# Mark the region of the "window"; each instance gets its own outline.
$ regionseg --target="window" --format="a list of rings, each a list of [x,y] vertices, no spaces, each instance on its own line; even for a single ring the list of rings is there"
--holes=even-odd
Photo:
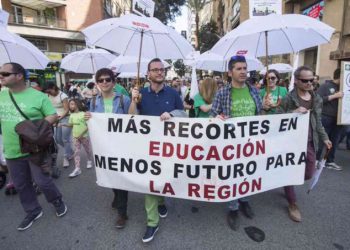
[[[14,16],[14,22],[17,23],[23,24],[23,15],[22,8],[18,6],[12,5],[13,12]]]
[[[65,52],[68,53],[69,53],[82,50],[85,48],[85,45],[77,44],[65,44]]]
[[[28,38],[27,40],[33,44],[35,46],[42,51],[48,51],[48,44],[47,40],[35,39]]]

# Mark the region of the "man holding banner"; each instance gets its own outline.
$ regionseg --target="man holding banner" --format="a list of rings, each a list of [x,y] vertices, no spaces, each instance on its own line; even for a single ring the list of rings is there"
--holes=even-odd
[[[127,96],[118,93],[114,91],[115,85],[116,84],[115,77],[113,71],[107,68],[102,68],[97,71],[95,75],[95,79],[98,86],[101,91],[100,95],[94,95],[90,104],[90,111],[100,113],[127,114],[130,104],[130,98]],[[118,210],[118,216],[115,227],[120,229],[125,227],[127,218],[128,220],[127,211],[128,191],[116,189],[113,189],[114,194],[114,198],[112,204],[112,208]],[[86,111],[85,119],[91,119],[91,113]]]
[[[212,105],[210,116],[224,120],[228,118],[235,117],[250,116],[259,115],[262,109],[262,102],[259,93],[255,87],[253,87],[246,83],[247,77],[247,64],[244,56],[232,56],[228,65],[228,73],[232,80],[231,84],[228,84],[218,91]],[[238,200],[234,200],[229,203],[229,212],[227,218],[228,223],[231,229],[236,231],[239,226],[238,210],[240,205],[244,215],[249,218],[253,218],[254,214],[248,202],[248,198],[242,198]]]
[[[159,116],[162,121],[167,120],[174,116],[187,116],[183,109],[184,109],[182,101],[178,93],[173,88],[166,86],[164,82],[165,78],[165,69],[161,60],[157,58],[150,60],[148,67],[148,78],[150,82],[150,86],[139,91],[136,87],[132,92],[132,100],[129,111],[129,114],[135,114],[155,116]],[[164,203],[164,197],[152,195],[145,195],[145,207],[147,215],[147,228],[145,234],[142,239],[143,242],[149,242],[153,240],[155,234],[159,228],[159,216],[164,219],[167,215],[167,209]]]
[[[310,122],[309,127],[307,149],[305,171],[305,180],[308,180],[312,178],[315,169],[316,159],[316,151],[318,144],[320,138],[328,149],[332,148],[332,143],[328,138],[327,134],[321,122],[322,100],[320,96],[314,94],[313,89],[314,76],[313,72],[309,67],[301,66],[294,71],[295,83],[295,88],[284,97],[280,107],[278,107],[278,113],[285,113],[289,112],[306,113],[310,110]],[[294,190],[294,186],[288,186],[284,188],[286,197],[289,203],[288,210],[290,218],[296,222],[301,222],[301,214],[297,205],[296,204],[296,195]]]

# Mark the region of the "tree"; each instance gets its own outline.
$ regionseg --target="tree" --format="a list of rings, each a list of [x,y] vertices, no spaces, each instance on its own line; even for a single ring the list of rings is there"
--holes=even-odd
[[[189,0],[187,1],[187,5],[195,14],[196,32],[196,47],[195,45],[196,50],[199,50],[199,46],[200,42],[199,37],[199,13],[205,6],[206,5],[212,1],[213,0]]]
[[[201,42],[199,47],[200,51],[200,53],[203,53],[211,49],[217,42],[220,38],[220,37],[218,34],[218,29],[217,25],[215,21],[211,19],[209,23],[206,24],[201,26],[199,33],[200,40]]]
[[[185,75],[186,71],[186,67],[183,62],[183,60],[179,59],[181,60],[178,60],[173,63],[174,69],[178,76],[181,77]]]
[[[181,12],[180,8],[185,4],[186,0],[173,0],[169,1],[163,0],[154,0],[155,4],[155,8],[154,17],[158,18],[162,23],[166,24],[170,21],[171,22],[175,20],[175,17],[181,14]]]

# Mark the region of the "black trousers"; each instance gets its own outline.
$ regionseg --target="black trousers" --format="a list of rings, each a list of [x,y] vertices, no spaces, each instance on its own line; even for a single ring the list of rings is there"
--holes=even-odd
[[[127,209],[128,195],[128,191],[116,189],[112,189],[114,193],[114,197],[113,201],[112,206],[117,209],[119,215],[124,216],[128,215],[127,214]]]

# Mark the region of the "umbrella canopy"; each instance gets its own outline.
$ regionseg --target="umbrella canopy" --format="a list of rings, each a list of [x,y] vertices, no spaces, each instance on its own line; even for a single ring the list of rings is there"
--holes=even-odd
[[[121,73],[128,72],[137,72],[138,63],[138,59],[137,57],[127,56],[118,56],[107,66],[113,70],[113,71]],[[145,75],[147,74],[147,70],[148,64],[152,59],[145,58],[141,58],[140,73],[141,75]],[[162,61],[164,65],[165,69],[171,66],[170,64],[165,61]]]
[[[123,72],[119,74],[118,77],[119,78],[137,78],[137,72]],[[143,78],[146,76],[146,73],[140,73],[140,77]]]
[[[210,52],[212,51],[208,51],[198,56],[195,60],[195,65],[197,69],[206,70],[211,70],[221,72],[227,72],[228,70],[228,61],[230,60],[225,60],[224,57],[217,54]],[[250,57],[246,58],[247,63],[248,71],[259,70],[263,69],[263,65],[258,59]]]
[[[326,24],[308,16],[297,14],[288,14],[284,15],[270,14],[272,15],[263,16],[250,19],[244,22],[235,29],[228,33],[215,44],[211,51],[223,56],[226,59],[238,54],[249,55],[256,57],[288,53],[294,53],[301,50],[329,42],[334,30],[334,29]]]
[[[193,49],[189,42],[172,28],[164,25],[158,19],[150,17],[143,17],[132,14],[128,14],[117,18],[113,18],[101,21],[88,27],[82,31],[85,36],[88,43],[92,45],[107,49],[115,52],[121,55],[128,56],[133,56],[145,58],[176,59],[185,59],[185,56],[190,53]]]
[[[291,65],[287,64],[279,63],[275,63],[277,64],[272,64],[268,66],[268,69],[272,69],[276,70],[280,73],[288,73],[293,71],[293,67]],[[266,68],[265,68],[260,71],[260,74],[265,75],[266,73]]]
[[[93,74],[99,69],[106,67],[112,61],[116,58],[116,56],[103,49],[94,49],[86,48],[86,49],[79,51],[71,53],[64,58],[61,63],[61,68],[66,69],[64,70],[72,71],[76,73],[84,73]]]
[[[8,31],[5,26],[0,26],[0,65],[5,64],[3,63],[13,62],[21,64],[24,68],[31,69],[45,69],[50,60],[36,47],[31,43],[25,39],[19,36]]]

